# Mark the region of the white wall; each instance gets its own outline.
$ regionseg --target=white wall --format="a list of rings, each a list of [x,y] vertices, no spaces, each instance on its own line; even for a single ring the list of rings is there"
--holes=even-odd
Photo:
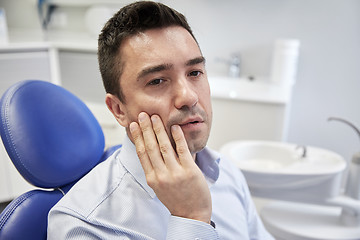
[[[272,45],[276,38],[300,38],[301,44],[297,82],[293,94],[288,136],[287,140],[298,144],[313,145],[334,150],[349,159],[353,153],[360,150],[360,140],[350,128],[338,122],[327,122],[327,118],[331,116],[345,117],[360,128],[360,1],[354,0],[341,1],[337,0],[318,0],[314,1],[306,0],[227,0],[223,1],[211,0],[184,0],[180,1],[170,0],[164,0],[163,2],[186,14],[208,60],[208,70],[211,74],[226,73],[226,67],[221,63],[215,61],[216,57],[228,58],[231,53],[240,51],[242,58],[243,75],[267,76],[269,74]]]
[[[36,4],[37,0],[0,0],[0,7],[6,9],[6,15],[8,26],[11,28],[40,28],[40,22],[37,13]]]
[[[207,59],[207,66],[210,75],[221,74],[226,74],[226,65],[216,60],[218,58],[229,58],[231,53],[240,52],[242,59],[242,70],[243,76],[253,75],[257,77],[269,76],[271,54],[273,43],[277,38],[300,38],[301,44],[297,82],[294,91],[290,116],[288,141],[300,144],[313,145],[331,149],[348,158],[356,151],[360,150],[360,140],[351,129],[346,126],[336,122],[327,122],[328,116],[337,116],[347,118],[360,127],[360,112],[359,108],[360,98],[360,66],[360,1],[356,0],[341,1],[337,0],[237,0],[161,0],[165,3],[184,13],[187,17],[202,47],[203,52]],[[7,12],[10,27],[38,27],[35,11],[31,10],[28,6],[37,1],[31,0],[14,1],[8,0],[0,0],[0,7],[17,6],[16,12]],[[74,17],[72,13],[70,20]]]

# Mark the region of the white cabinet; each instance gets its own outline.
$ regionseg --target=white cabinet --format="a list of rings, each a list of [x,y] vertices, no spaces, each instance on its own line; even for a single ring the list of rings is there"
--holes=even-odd
[[[96,49],[82,49],[62,47],[46,44],[34,46],[12,45],[9,47],[0,47],[0,94],[1,96],[10,86],[19,81],[30,79],[33,80],[41,80],[53,82],[62,86],[73,93],[85,102],[93,113],[102,127],[105,137],[105,143],[107,147],[121,143],[125,135],[125,131],[116,121],[110,112],[108,111],[104,102],[105,96],[105,91],[103,87],[97,61]],[[23,179],[14,166],[8,156],[2,143],[0,149],[0,202],[8,201],[16,197],[29,190],[34,188]]]
[[[0,202],[3,202],[11,200],[16,197],[29,190],[34,189],[34,187],[25,180],[23,178],[18,172],[12,163],[6,152],[6,150],[1,142],[0,151]]]
[[[9,180],[9,174],[8,169],[9,169],[8,165],[10,164],[10,160],[8,158],[5,150],[3,144],[0,144],[1,145],[0,148],[0,202],[3,202],[8,201],[12,198],[11,189],[11,184]]]
[[[213,120],[211,132],[208,145],[216,150],[220,150],[221,146],[231,141],[240,140],[257,140],[282,141],[286,135],[287,121],[287,116],[291,96],[292,86],[273,83],[266,79],[258,79],[254,82],[244,78],[240,79],[221,77],[209,77],[209,82],[212,96]]]
[[[102,80],[98,65],[97,55],[96,51],[60,49],[59,52],[59,61],[61,80],[61,85],[73,93],[85,102],[100,123],[105,136],[105,141],[106,147],[116,145],[121,143],[125,135],[125,131],[123,127],[120,126],[105,105],[105,90],[103,86]]]
[[[41,80],[50,81],[51,77],[50,72],[50,67],[48,53],[47,48],[41,49],[33,49],[25,51],[21,49],[17,50],[6,50],[0,49],[0,94],[2,95],[5,91],[8,88],[15,83],[22,80],[32,79],[36,79]]]
[[[265,103],[232,99],[212,98],[213,116],[213,120],[211,132],[208,144],[211,147],[218,150],[226,143],[237,140],[259,140],[282,141],[285,128],[286,104]]]
[[[34,79],[49,81],[51,77],[50,72],[50,67],[48,53],[47,49],[44,46],[43,48],[19,49],[0,49],[0,92],[1,96],[11,85],[21,80]],[[1,142],[0,151],[0,202],[8,201],[33,188],[30,184],[28,184],[16,170],[8,156],[2,143]]]
[[[84,101],[91,102],[104,103],[105,95],[105,91],[102,83],[102,79],[100,73],[98,65],[97,56],[96,52],[82,51],[60,50],[59,53],[59,61],[61,80],[61,85],[65,88],[69,90]]]

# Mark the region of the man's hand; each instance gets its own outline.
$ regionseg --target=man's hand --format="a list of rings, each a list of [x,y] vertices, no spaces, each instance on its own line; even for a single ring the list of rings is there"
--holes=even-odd
[[[150,117],[145,112],[139,113],[139,124],[135,122],[131,123],[129,128],[140,160],[145,173],[148,185],[153,189],[159,199],[168,209],[172,215],[187,218],[193,219],[209,223],[211,218],[212,207],[210,191],[203,175],[192,157],[188,148],[186,140],[180,126],[174,124],[171,128],[171,133],[176,145],[176,152],[174,151],[161,119],[156,114]]]

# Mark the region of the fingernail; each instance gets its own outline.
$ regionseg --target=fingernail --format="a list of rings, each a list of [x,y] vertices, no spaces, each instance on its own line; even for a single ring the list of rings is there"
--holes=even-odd
[[[139,121],[139,122],[143,122],[146,118],[146,113],[142,112],[141,112],[138,117]]]
[[[172,125],[171,128],[172,132],[173,131],[179,130],[177,129],[180,128],[180,126],[178,125]]]
[[[129,128],[131,133],[133,133],[135,131],[136,127],[136,123],[135,122],[131,122],[133,123],[130,123]]]
[[[155,115],[153,115],[151,116],[151,120],[153,123],[157,123],[158,121],[158,117]]]

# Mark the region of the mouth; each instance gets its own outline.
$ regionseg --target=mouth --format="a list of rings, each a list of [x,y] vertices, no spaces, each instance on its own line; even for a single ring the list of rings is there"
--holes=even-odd
[[[190,126],[199,124],[204,122],[201,118],[198,117],[194,118],[188,119],[179,124],[182,127]]]

